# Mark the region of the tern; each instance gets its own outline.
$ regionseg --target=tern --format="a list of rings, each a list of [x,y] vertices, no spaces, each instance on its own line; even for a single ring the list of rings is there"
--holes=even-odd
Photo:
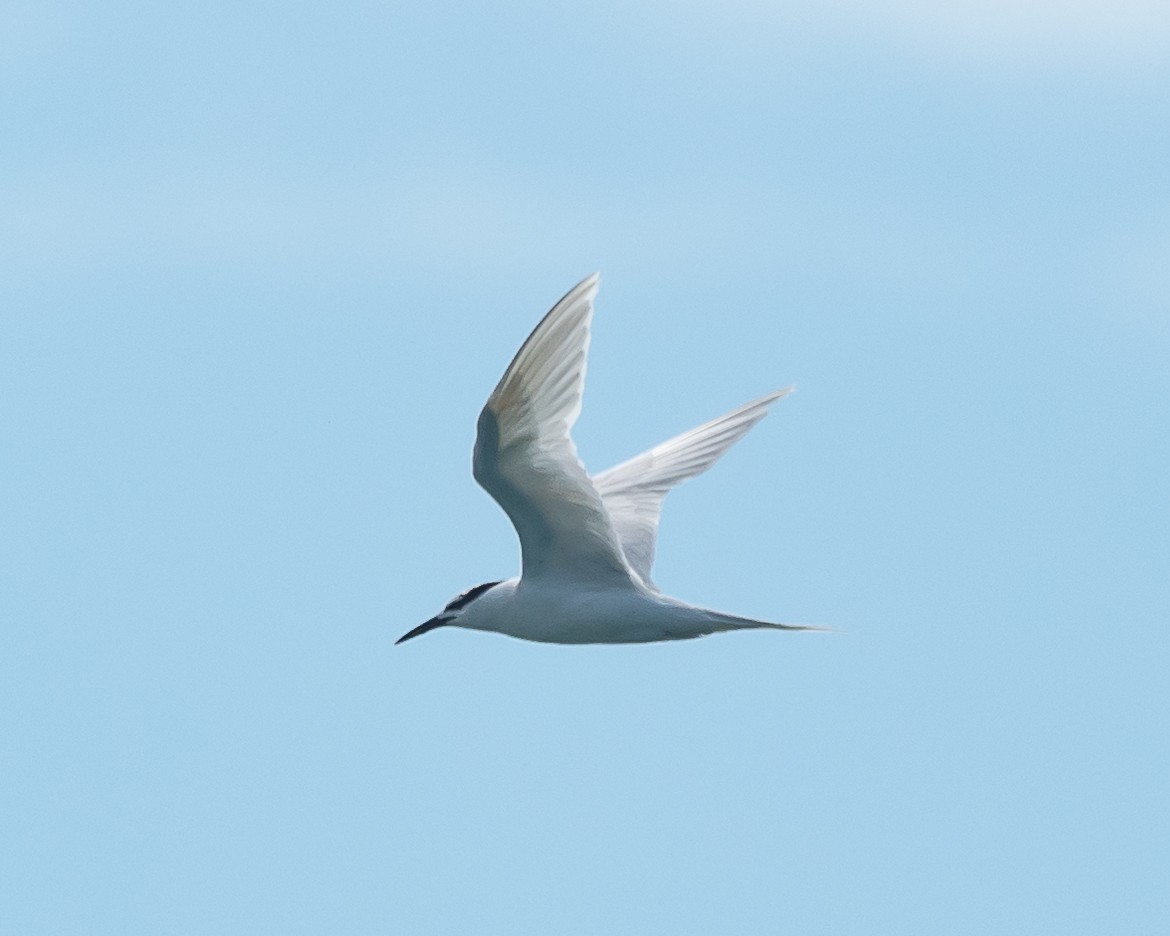
[[[472,475],[508,515],[520,540],[522,573],[518,578],[475,585],[449,602],[439,614],[400,637],[398,644],[446,625],[498,633],[528,640],[560,644],[635,643],[683,639],[742,629],[816,630],[811,626],[766,622],[694,606],[662,594],[650,578],[661,508],[665,495],[676,485],[705,471],[733,444],[744,436],[791,387],[770,393],[591,477],[579,458],[570,432],[580,413],[594,299],[600,283],[596,273],[570,290],[543,318],[518,351],[478,417]]]

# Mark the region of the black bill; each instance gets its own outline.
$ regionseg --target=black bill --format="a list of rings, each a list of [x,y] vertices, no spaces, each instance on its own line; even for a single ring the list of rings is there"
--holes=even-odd
[[[449,618],[437,616],[410,630],[396,641],[396,645],[413,638],[424,634],[449,622]]]

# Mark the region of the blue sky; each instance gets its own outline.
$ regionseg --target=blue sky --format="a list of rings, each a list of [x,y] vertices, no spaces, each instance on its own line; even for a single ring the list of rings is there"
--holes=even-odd
[[[1170,611],[1170,368],[1170,17],[1159,3],[867,3],[706,5],[653,1],[597,5],[9,3],[0,48],[0,635],[0,933],[1081,933],[1162,931],[1170,921],[1166,657]],[[475,416],[516,347],[555,298],[593,269],[603,271],[579,450],[596,471],[774,387],[799,387],[713,471],[667,499],[655,577],[670,594],[737,613],[834,625],[833,635],[751,633],[661,646],[558,648],[451,630],[395,648],[392,641],[470,584],[514,574],[518,555],[507,519],[469,477]]]

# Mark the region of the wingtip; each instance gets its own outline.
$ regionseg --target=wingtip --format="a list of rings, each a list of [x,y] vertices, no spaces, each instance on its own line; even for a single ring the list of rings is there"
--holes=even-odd
[[[796,389],[794,384],[789,386],[773,391],[746,403],[735,412],[740,412],[755,411],[759,412],[762,419],[763,411],[779,400],[791,394]]]
[[[578,282],[556,303],[550,313],[558,308],[577,303],[583,300],[591,305],[600,285],[600,271],[596,271]]]

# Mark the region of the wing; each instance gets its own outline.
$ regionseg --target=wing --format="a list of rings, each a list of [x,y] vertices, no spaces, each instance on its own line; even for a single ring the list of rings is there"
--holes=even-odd
[[[550,310],[521,347],[479,416],[473,462],[473,476],[507,513],[520,538],[524,579],[550,576],[598,582],[631,582],[631,574],[603,501],[579,459],[570,432],[580,412],[594,297],[599,283],[596,273],[576,286]]]
[[[789,387],[753,401],[718,418],[673,438],[636,457],[594,476],[593,483],[601,495],[618,537],[627,562],[648,586],[653,587],[650,576],[663,499],[672,487],[706,470],[732,445],[741,438],[766,414],[768,407],[794,389]]]

